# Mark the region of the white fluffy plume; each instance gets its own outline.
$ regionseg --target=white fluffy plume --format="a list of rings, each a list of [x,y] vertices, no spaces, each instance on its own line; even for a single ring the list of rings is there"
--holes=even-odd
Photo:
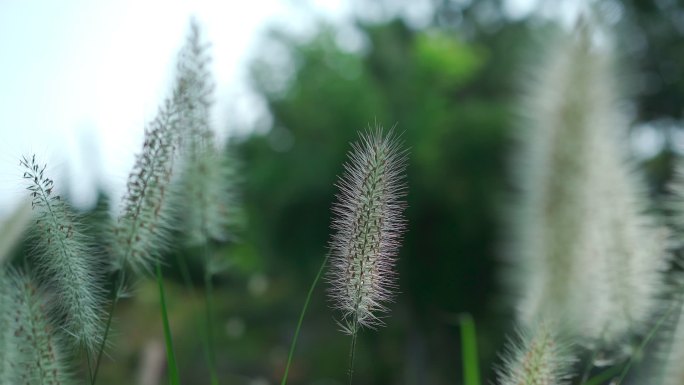
[[[530,325],[540,319],[562,320],[566,331],[588,343],[611,345],[630,333],[642,330],[657,303],[656,298],[660,292],[664,257],[663,236],[645,213],[643,193],[626,158],[623,138],[628,124],[619,109],[610,51],[605,39],[598,40],[596,30],[581,22],[573,33],[556,39],[528,92],[523,140],[526,146],[520,167],[522,196],[515,230],[517,234],[514,253],[523,271],[519,275],[522,300],[519,305],[519,315],[523,323]]]

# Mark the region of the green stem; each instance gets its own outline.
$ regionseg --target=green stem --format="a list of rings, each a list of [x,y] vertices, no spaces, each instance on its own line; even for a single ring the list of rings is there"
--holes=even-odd
[[[189,291],[194,298],[197,295],[192,280],[190,272],[185,256],[181,253],[177,253],[176,256],[180,271],[187,290]],[[208,362],[212,362],[212,355],[209,340],[207,333],[202,333],[202,343],[205,357]],[[218,385],[218,377],[216,373],[210,372],[212,385]],[[196,319],[197,325],[197,330],[202,330],[205,326],[200,319]]]
[[[205,285],[206,318],[207,340],[207,350],[209,363],[209,367],[212,385],[218,385],[218,377],[216,367],[214,336],[213,307],[213,286],[212,277],[207,267],[205,267],[204,281]]]
[[[461,347],[463,359],[463,369],[464,383],[467,385],[480,385],[479,364],[477,349],[477,342],[475,324],[473,317],[469,314],[465,313],[460,316],[461,342]]]
[[[93,378],[93,372],[91,360],[90,353],[89,349],[85,349],[85,352],[88,370],[89,379],[92,384]]]
[[[653,338],[664,322],[672,313],[676,307],[676,303],[674,301],[670,306],[667,312],[662,316],[644,339],[637,349],[631,357],[626,365],[617,381],[614,385],[618,385],[622,383],[628,372],[633,365],[636,360],[636,357],[640,356],[642,352],[646,346],[651,340]]]
[[[313,281],[308,293],[301,312],[299,318],[298,322],[290,348],[287,362],[282,380],[280,385],[286,385],[288,376],[296,345],[305,314],[312,296],[312,294],[324,270],[328,260],[330,254],[326,254],[326,255],[319,269],[318,273]]]
[[[157,279],[159,288],[160,302],[166,348],[169,380],[170,385],[180,385],[180,380],[175,355],[170,327],[168,317],[165,295],[160,263],[158,262],[156,267]]]
[[[356,346],[357,342],[358,328],[358,321],[355,315],[354,321],[352,327],[352,337],[350,349],[349,375],[349,385],[352,385],[353,379],[353,373],[355,357]]]
[[[95,385],[104,350],[110,329],[113,317],[123,286],[124,278],[124,274],[123,270],[116,271],[111,293],[111,304],[106,325],[101,343],[98,352],[93,374],[91,378],[91,385]]]

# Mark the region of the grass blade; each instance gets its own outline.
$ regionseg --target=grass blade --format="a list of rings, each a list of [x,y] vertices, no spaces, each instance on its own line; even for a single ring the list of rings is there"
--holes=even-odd
[[[286,366],[282,380],[280,385],[286,385],[288,375],[294,352],[300,331],[303,320],[305,314],[312,296],[312,294],[316,286],[319,279],[320,278],[329,258],[329,254],[326,255],[314,280],[310,288],[301,312],[291,345]]]
[[[475,324],[471,315],[466,313],[460,316],[461,340],[462,364],[463,368],[464,382],[467,385],[480,385],[479,362],[478,356]]]
[[[164,330],[165,344],[167,356],[168,371],[169,381],[170,385],[180,385],[179,374],[176,361],[171,333],[168,319],[164,288],[160,264],[158,262],[156,268],[158,282],[162,317]]]
[[[605,383],[605,382],[614,378],[619,374],[622,368],[619,366],[615,366],[609,369],[608,369],[603,372],[598,374],[587,381],[582,383],[582,385],[600,385]]]

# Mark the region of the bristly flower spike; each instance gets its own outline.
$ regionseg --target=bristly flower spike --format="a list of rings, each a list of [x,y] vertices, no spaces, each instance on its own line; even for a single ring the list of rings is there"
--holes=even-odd
[[[39,165],[34,156],[30,158],[22,157],[21,164],[25,169],[23,177],[29,184],[27,188],[32,199],[32,206],[37,216],[37,231],[33,254],[40,277],[54,291],[55,299],[52,304],[65,321],[64,328],[68,334],[72,336],[78,344],[90,351],[97,345],[102,337],[101,309],[102,297],[101,278],[97,272],[99,264],[94,256],[93,251],[82,231],[80,223],[64,201],[53,191],[54,187],[53,181],[46,176],[46,165]]]
[[[570,353],[569,346],[560,342],[558,337],[548,325],[541,323],[532,328],[518,333],[517,341],[511,341],[504,354],[504,365],[499,372],[499,385],[520,385],[524,384],[535,385],[568,385],[574,360]]]
[[[177,139],[177,125],[178,117],[176,104],[168,99],[145,131],[142,152],[137,155],[134,167],[129,176],[127,186],[127,192],[124,198],[124,209],[115,226],[113,250],[115,257],[113,263],[114,271],[128,267],[137,273],[151,273],[153,264],[158,260],[158,254],[166,244],[168,229],[170,223],[167,200],[168,189],[171,179]]]
[[[516,224],[515,263],[522,268],[519,276],[522,299],[518,305],[521,323],[530,325],[541,319],[563,321],[560,327],[589,346],[614,349],[628,337],[645,331],[651,316],[657,308],[663,287],[662,272],[665,265],[664,235],[646,211],[646,194],[623,149],[628,124],[620,109],[609,46],[605,40],[597,40],[598,29],[583,20],[571,34],[557,39],[544,64],[538,68],[525,111],[527,130],[522,138],[525,148],[520,183],[522,199],[518,202],[519,216]]]
[[[335,308],[341,312],[340,324],[344,332],[354,336],[360,327],[374,328],[383,324],[379,314],[387,311],[385,303],[392,300],[396,286],[395,261],[405,227],[403,212],[405,205],[406,186],[404,177],[407,155],[398,139],[391,130],[387,135],[379,127],[360,136],[360,140],[353,144],[343,176],[338,181],[339,194],[333,208],[334,218],[332,224],[334,232],[331,243],[331,265],[328,277],[330,285],[329,293]]]
[[[191,246],[205,245],[212,241],[226,241],[229,237],[229,228],[237,223],[238,212],[235,186],[237,177],[235,161],[226,148],[217,144],[210,122],[211,98],[214,86],[207,68],[210,59],[205,46],[201,44],[198,24],[192,23],[190,36],[179,56],[178,73],[178,82],[184,90],[178,99],[179,119],[179,129],[181,137],[181,173],[175,196],[181,200],[179,206],[179,222],[187,244]]]
[[[45,300],[45,292],[38,287],[27,275],[14,271],[10,271],[5,275],[7,292],[7,309],[12,312],[9,322],[9,338],[13,347],[11,357],[5,357],[12,361],[1,363],[12,371],[8,373],[3,373],[2,384],[44,384],[67,385],[71,383],[63,341],[51,324],[48,309]]]

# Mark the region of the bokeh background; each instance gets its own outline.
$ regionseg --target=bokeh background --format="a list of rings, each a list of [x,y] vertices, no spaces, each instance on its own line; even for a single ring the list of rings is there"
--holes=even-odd
[[[193,14],[211,42],[216,85],[214,126],[241,162],[241,190],[244,220],[233,241],[214,248],[229,262],[229,269],[215,279],[217,360],[222,383],[260,385],[279,383],[299,313],[308,289],[325,254],[330,237],[330,209],[350,141],[370,125],[396,126],[409,150],[407,229],[398,264],[400,290],[383,329],[360,333],[354,374],[356,384],[461,384],[459,318],[466,312],[476,320],[482,377],[493,382],[499,353],[514,327],[511,296],[501,277],[506,231],[502,214],[512,189],[510,164],[518,98],[549,31],[573,25],[581,9],[589,9],[616,33],[619,66],[627,98],[623,107],[632,122],[628,143],[656,199],[666,192],[674,160],[684,149],[682,118],[684,102],[684,4],[675,0],[576,1],[480,0],[257,1],[233,6],[210,3],[159,2],[148,5],[129,3],[0,2],[0,80],[0,143],[1,214],[10,220],[21,204],[20,155],[34,152],[49,161],[57,183],[64,181],[64,194],[81,209],[96,238],[106,217],[117,212],[126,174],[141,143],[143,128],[171,86],[175,52],[182,44]],[[114,335],[102,371],[101,384],[154,384],[164,382],[164,347],[155,282],[141,280],[117,310]],[[172,325],[183,384],[209,384],[201,339],[203,308],[201,268],[192,250],[178,250],[166,255],[167,286]],[[349,339],[338,331],[322,284],[316,289],[303,328],[290,377],[290,384],[341,384],[346,382]],[[176,261],[180,252],[190,259],[190,286]],[[27,245],[15,246],[11,257],[22,258]]]

